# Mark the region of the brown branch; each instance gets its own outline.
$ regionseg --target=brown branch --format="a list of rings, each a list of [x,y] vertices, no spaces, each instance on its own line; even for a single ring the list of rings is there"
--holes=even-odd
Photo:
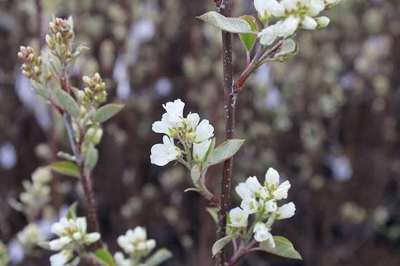
[[[236,94],[233,90],[233,76],[232,53],[232,34],[228,32],[222,32],[223,60],[224,91],[226,121],[225,138],[230,139],[234,137],[235,119]],[[221,186],[220,209],[218,215],[217,239],[224,237],[226,232],[226,216],[230,206],[230,199],[232,179],[233,159],[232,157],[224,162],[223,169],[223,174]],[[231,14],[231,0],[218,1],[218,9],[221,14],[229,17]],[[223,250],[216,255],[216,266],[225,266],[225,255]]]

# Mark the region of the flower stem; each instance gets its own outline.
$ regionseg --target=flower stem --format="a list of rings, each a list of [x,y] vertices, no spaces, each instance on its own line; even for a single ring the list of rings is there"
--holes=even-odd
[[[223,65],[224,87],[225,108],[226,120],[225,139],[232,139],[234,135],[235,121],[235,110],[237,94],[233,90],[233,76],[232,53],[232,34],[228,32],[222,32]],[[220,202],[221,200],[220,209],[218,215],[217,239],[224,237],[226,232],[226,216],[230,206],[230,200],[232,177],[233,161],[232,157],[224,162],[223,169],[223,174],[221,186],[221,195]],[[228,17],[231,15],[231,0],[223,0],[218,2],[218,9],[221,14]],[[223,250],[216,255],[216,266],[225,266],[225,255]]]

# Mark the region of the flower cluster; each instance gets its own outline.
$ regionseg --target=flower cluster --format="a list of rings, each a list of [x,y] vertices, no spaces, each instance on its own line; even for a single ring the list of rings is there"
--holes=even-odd
[[[83,77],[83,81],[85,85],[85,87],[82,92],[81,90],[79,95],[84,106],[95,105],[93,106],[98,106],[102,104],[106,101],[107,97],[107,94],[106,85],[103,81],[99,73],[95,73],[92,77],[86,76]]]
[[[22,231],[18,233],[17,238],[18,242],[23,246],[25,251],[29,251],[33,249],[37,244],[45,240],[45,238],[41,232],[40,231],[37,225],[33,223],[31,223],[26,226]]]
[[[278,201],[282,200],[287,198],[289,190],[291,186],[289,181],[280,182],[280,177],[278,172],[274,168],[269,168],[265,176],[265,180],[263,186],[255,176],[249,177],[246,181],[239,184],[235,190],[238,195],[242,199],[240,207],[236,207],[229,212],[228,227],[231,233],[235,233],[245,231],[249,228],[254,232],[254,239],[258,242],[268,241],[271,246],[275,248],[275,243],[272,235],[270,232],[272,226],[275,221],[290,218],[294,215],[296,209],[294,203],[291,202],[278,207]],[[249,227],[249,215],[254,215],[251,226]]]
[[[67,61],[73,58],[73,55],[71,47],[74,38],[73,23],[72,16],[67,19],[58,18],[54,18],[49,24],[49,32],[46,36],[46,42],[49,49],[52,53],[62,61]]]
[[[52,175],[50,169],[43,167],[37,169],[32,175],[32,182],[27,180],[23,182],[24,191],[19,195],[20,203],[17,202],[14,204],[16,208],[24,213],[31,220],[37,217],[44,206],[49,202],[50,198],[50,188],[49,184],[52,179]]]
[[[52,233],[56,234],[58,238],[49,242],[49,249],[55,251],[59,251],[59,253],[51,256],[50,259],[51,265],[54,266],[66,265],[71,261],[75,259],[75,254],[80,254],[84,251],[86,247],[100,239],[100,234],[96,232],[91,233],[87,233],[87,223],[85,217],[69,218],[65,217],[60,219],[60,221],[52,225],[51,229]]]
[[[268,22],[273,17],[277,19],[276,23],[268,26],[259,33],[260,41],[262,45],[268,46],[275,42],[276,39],[281,38],[285,39],[294,34],[299,27],[308,30],[314,30],[318,28],[323,28],[329,25],[330,19],[325,16],[319,16],[321,12],[330,7],[339,3],[341,0],[284,0],[280,1],[276,0],[254,0],[254,4],[260,18],[264,22]]]
[[[163,143],[154,145],[151,150],[151,162],[156,165],[163,166],[174,160],[178,160],[191,167],[194,164],[201,164],[205,160],[214,137],[214,129],[207,119],[200,121],[200,116],[196,113],[189,113],[185,118],[183,112],[185,104],[179,99],[176,100],[163,105],[166,112],[162,115],[162,119],[153,123],[152,130],[157,133],[166,134],[163,138]],[[176,139],[178,145],[174,144],[174,139]]]
[[[18,57],[24,62],[21,68],[23,73],[26,77],[35,81],[38,81],[40,77],[41,73],[41,66],[42,60],[40,56],[36,55],[32,47],[28,47],[22,46],[21,45],[19,53],[18,51]]]
[[[118,244],[128,256],[127,259],[122,252],[115,253],[114,257],[115,261],[118,266],[132,266],[137,265],[142,259],[150,254],[154,249],[156,245],[156,241],[152,239],[147,239],[147,233],[145,228],[139,226],[132,230],[130,229],[123,235],[119,236],[117,240]]]

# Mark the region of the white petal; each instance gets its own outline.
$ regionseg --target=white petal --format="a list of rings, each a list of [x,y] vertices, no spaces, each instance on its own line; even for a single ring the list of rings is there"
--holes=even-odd
[[[286,181],[281,184],[280,184],[276,190],[276,191],[273,192],[273,195],[276,200],[286,199],[288,196],[288,192],[291,186],[290,182],[288,181]]]
[[[285,9],[283,5],[277,1],[275,0],[268,0],[264,2],[267,2],[267,11],[270,15],[271,14],[276,17],[280,17],[284,15],[285,13]]]
[[[302,28],[308,30],[314,30],[316,29],[318,25],[317,21],[313,18],[309,16],[305,16],[302,22]]]
[[[323,0],[309,0],[309,2],[308,6],[309,10],[308,14],[311,16],[316,16],[325,9],[325,4]]]
[[[230,225],[234,227],[247,227],[248,217],[249,214],[245,211],[238,207],[237,207],[233,209],[229,212],[230,221],[231,223]]]
[[[279,184],[280,175],[279,174],[274,168],[269,168],[266,173],[265,176],[265,181],[268,186],[273,186],[277,187]]]
[[[299,2],[299,0],[282,0],[281,4],[282,4],[287,11],[293,11],[297,9],[297,5]]]
[[[95,242],[99,240],[101,236],[100,235],[99,233],[95,232],[91,233],[90,233],[86,235],[86,244],[90,244]]]
[[[277,204],[274,200],[270,200],[266,202],[265,203],[265,210],[267,213],[271,213],[276,211],[277,209]]]
[[[49,244],[50,249],[56,251],[63,249],[66,245],[70,243],[73,240],[69,237],[65,236],[66,237],[63,237],[50,241]]]
[[[86,233],[87,229],[87,225],[86,218],[84,217],[80,217],[76,219],[76,223],[79,230],[82,232]]]
[[[163,114],[162,119],[153,123],[152,128],[153,132],[158,133],[165,134],[169,135],[168,134],[171,128],[172,129],[174,125],[169,122],[168,119],[168,114]]]
[[[196,130],[195,129],[197,126],[200,120],[200,118],[198,114],[196,113],[190,113],[191,114],[188,114],[187,118],[186,118],[189,126],[192,130]]]
[[[285,38],[290,36],[294,34],[297,29],[299,25],[300,20],[298,17],[292,16],[290,16],[284,20],[277,23],[276,26],[276,33],[279,37],[283,37]]]
[[[147,240],[146,243],[146,249],[149,251],[153,250],[155,248],[156,244],[155,240],[151,239],[149,240]]]
[[[272,235],[269,231],[269,229],[265,224],[261,223],[257,223],[254,228],[254,239],[258,242],[263,242],[271,238],[272,238]]]
[[[72,252],[68,250],[64,250],[56,254],[51,256],[50,258],[50,262],[51,266],[63,266],[67,264],[72,257]]]
[[[163,144],[155,144],[151,149],[151,156],[150,154],[151,163],[160,166],[164,166],[170,162],[175,160],[178,158],[179,154],[177,147],[174,145],[173,140],[166,136],[164,136],[163,139]]]
[[[318,28],[324,28],[328,26],[330,22],[330,21],[329,17],[323,16],[316,18],[317,24],[318,24]]]
[[[60,223],[55,223],[53,224],[52,224],[51,228],[51,232],[59,236],[63,234],[64,230],[64,226]]]
[[[258,209],[258,202],[253,198],[246,198],[248,199],[244,199],[241,203],[241,208],[245,211],[250,214],[256,213]]]
[[[256,176],[252,176],[254,177],[248,177],[245,183],[247,184],[247,186],[251,192],[256,193],[260,193],[260,191],[262,188],[262,186],[258,180]]]
[[[262,30],[258,35],[258,36],[260,39],[260,43],[265,46],[268,46],[272,44],[276,39],[277,37],[275,24]]]
[[[147,237],[147,233],[145,228],[138,226],[133,230],[133,241],[145,241]]]
[[[213,137],[214,129],[214,127],[210,124],[208,120],[204,119],[206,120],[202,120],[196,129],[196,133],[195,142],[201,142],[210,138]]]
[[[279,208],[277,214],[278,212],[278,219],[287,219],[293,217],[295,214],[296,208],[294,203],[292,202],[291,202],[284,205]]]
[[[236,192],[242,200],[243,199],[252,198],[253,194],[246,183],[242,182],[243,183],[238,184],[235,189]]]

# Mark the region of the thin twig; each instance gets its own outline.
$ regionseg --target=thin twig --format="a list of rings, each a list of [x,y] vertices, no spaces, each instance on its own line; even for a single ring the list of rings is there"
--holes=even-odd
[[[223,60],[224,91],[226,120],[225,139],[232,139],[234,135],[235,121],[235,110],[237,94],[233,90],[233,76],[232,53],[232,33],[222,31]],[[232,177],[233,159],[231,158],[224,162],[223,169],[223,174],[221,186],[220,209],[218,215],[218,221],[217,238],[219,239],[225,236],[226,228],[226,215],[230,206],[230,200]],[[228,17],[231,15],[231,1],[229,0],[218,1],[219,4],[218,9],[221,14]],[[223,250],[216,255],[216,266],[225,266],[225,255]]]

